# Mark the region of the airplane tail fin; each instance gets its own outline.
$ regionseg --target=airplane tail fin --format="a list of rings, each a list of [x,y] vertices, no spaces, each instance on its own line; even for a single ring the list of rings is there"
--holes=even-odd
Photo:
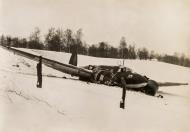
[[[70,56],[69,64],[76,66],[77,66],[78,59],[77,54],[77,50],[74,50],[72,53],[71,58]]]

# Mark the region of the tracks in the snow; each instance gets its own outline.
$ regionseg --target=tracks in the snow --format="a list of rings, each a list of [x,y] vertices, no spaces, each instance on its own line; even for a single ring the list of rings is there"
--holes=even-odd
[[[34,96],[30,96],[23,93],[25,92],[14,90],[8,89],[10,90],[5,91],[7,92],[7,96],[10,102],[13,103],[14,103],[14,99],[10,97],[12,96],[8,95],[11,94],[9,93],[14,94],[28,101],[33,101],[44,104],[50,108],[54,109],[58,114],[65,115],[64,111],[61,109],[59,109],[55,106],[51,104],[47,101],[36,97]]]

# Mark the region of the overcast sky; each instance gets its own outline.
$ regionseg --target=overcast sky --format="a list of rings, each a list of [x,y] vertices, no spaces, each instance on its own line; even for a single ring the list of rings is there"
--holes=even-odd
[[[65,29],[69,28],[75,31],[80,28],[82,28],[84,34],[83,39],[90,44],[94,44],[101,41],[105,41],[114,46],[118,46],[122,36],[124,36],[129,44],[134,44],[138,47],[146,47],[151,50],[161,53],[167,53],[171,54],[174,52],[182,52],[190,56],[190,0],[0,0],[0,34],[28,37],[30,33],[34,30],[34,27],[38,27],[42,30],[42,34],[46,33],[48,28],[53,27]]]

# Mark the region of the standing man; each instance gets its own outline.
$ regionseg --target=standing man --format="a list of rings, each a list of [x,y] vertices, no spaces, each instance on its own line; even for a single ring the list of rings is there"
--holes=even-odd
[[[123,109],[125,108],[125,103],[126,91],[127,87],[126,89],[126,82],[124,77],[121,77],[122,91],[122,100],[120,102],[120,108],[124,108]]]
[[[39,56],[39,64],[38,62],[36,69],[37,67],[37,86],[38,88],[42,88],[42,56]]]
[[[120,108],[124,109],[125,107],[125,102],[126,92],[127,86],[125,85],[127,85],[126,81],[126,77],[130,74],[130,71],[126,71],[126,68],[124,67],[122,68],[119,69],[119,70],[113,78],[112,78],[111,82],[114,86],[115,83],[120,86],[122,87],[122,100],[120,102]]]

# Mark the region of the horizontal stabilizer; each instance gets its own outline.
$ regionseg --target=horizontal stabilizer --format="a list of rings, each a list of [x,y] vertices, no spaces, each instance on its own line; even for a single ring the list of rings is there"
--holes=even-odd
[[[183,83],[169,82],[158,82],[158,84],[160,87],[167,86],[175,86],[184,85],[188,85],[188,83]]]

